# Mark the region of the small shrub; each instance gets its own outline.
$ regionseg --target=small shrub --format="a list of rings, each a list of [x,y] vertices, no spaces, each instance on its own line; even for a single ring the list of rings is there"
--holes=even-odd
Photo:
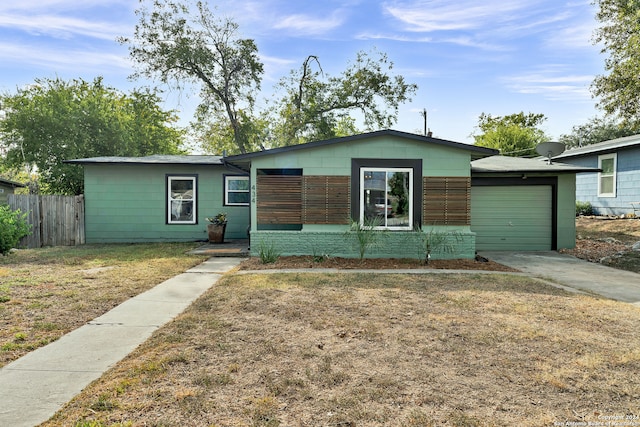
[[[312,256],[313,262],[317,263],[321,263],[331,258],[331,255],[318,251],[316,247],[314,246],[311,248],[312,252]]]
[[[384,232],[376,228],[381,225],[381,219],[376,216],[369,218],[365,218],[364,222],[362,225],[358,219],[351,219],[350,229],[345,233],[345,237],[350,238],[355,235],[355,244],[359,252],[359,257],[362,261],[367,251],[367,250],[379,244]]]
[[[268,245],[261,240],[259,251],[259,256],[262,264],[267,264],[274,263],[280,258],[280,253],[276,250],[274,244],[272,243]]]
[[[449,231],[437,231],[432,228],[425,234],[425,249],[426,253],[425,262],[428,263],[431,257],[432,252],[437,252],[443,254],[453,254],[456,252],[457,248],[452,239],[457,243],[461,242],[463,238],[459,231],[455,230]]]
[[[576,216],[591,216],[595,214],[594,208],[593,207],[590,202],[586,202],[576,201]]]
[[[20,239],[30,234],[31,230],[31,226],[26,221],[27,214],[23,213],[18,210],[13,211],[6,205],[0,205],[0,254],[5,255],[9,254],[9,251],[16,246]]]

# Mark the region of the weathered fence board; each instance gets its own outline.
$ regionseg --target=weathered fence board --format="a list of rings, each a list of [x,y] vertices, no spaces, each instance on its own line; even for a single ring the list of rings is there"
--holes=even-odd
[[[46,246],[71,246],[85,243],[84,210],[84,196],[36,195],[9,195],[8,200],[9,207],[28,213],[27,220],[32,226],[32,234],[24,238],[19,242],[19,247],[36,248]]]

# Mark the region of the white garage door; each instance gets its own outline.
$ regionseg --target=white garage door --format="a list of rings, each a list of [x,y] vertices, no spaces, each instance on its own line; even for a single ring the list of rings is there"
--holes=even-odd
[[[547,185],[533,185],[529,186],[477,186],[471,188],[471,230],[476,233],[476,250],[526,250],[531,251],[552,249],[552,187]]]

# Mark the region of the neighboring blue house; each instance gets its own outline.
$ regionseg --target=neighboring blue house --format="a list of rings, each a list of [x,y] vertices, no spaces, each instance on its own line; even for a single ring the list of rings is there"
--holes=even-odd
[[[620,215],[632,213],[640,214],[640,135],[635,135],[568,150],[553,159],[568,164],[601,169],[600,173],[578,173],[576,177],[576,201],[591,203],[597,214],[604,215]]]

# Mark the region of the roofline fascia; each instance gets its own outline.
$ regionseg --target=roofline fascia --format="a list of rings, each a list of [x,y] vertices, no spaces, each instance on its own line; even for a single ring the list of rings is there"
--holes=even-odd
[[[471,167],[471,173],[474,174],[519,174],[527,173],[532,174],[544,174],[548,175],[553,174],[553,175],[564,174],[587,173],[593,173],[602,172],[602,169],[593,168],[569,170],[552,170],[544,171],[532,169],[532,170],[523,169],[515,170],[495,170],[491,171],[485,170],[475,170]]]
[[[135,161],[133,162],[111,161],[82,161],[85,159],[64,160],[63,163],[74,164],[86,165],[90,164],[101,165],[107,164],[116,165],[185,165],[208,166],[224,166],[224,163],[221,157],[221,163],[199,162],[139,162]]]
[[[266,150],[225,157],[232,161],[250,159],[256,157],[275,155],[288,152],[320,147],[336,144],[337,143],[355,141],[379,136],[390,135],[422,142],[426,142],[458,148],[469,151],[482,154],[482,158],[500,154],[498,150],[467,144],[459,142],[424,136],[395,130],[382,130],[319,141],[313,141],[307,143],[274,148]]]
[[[14,188],[26,188],[27,186],[28,185],[24,184],[18,182],[0,178],[0,184],[4,184],[10,186]]]

